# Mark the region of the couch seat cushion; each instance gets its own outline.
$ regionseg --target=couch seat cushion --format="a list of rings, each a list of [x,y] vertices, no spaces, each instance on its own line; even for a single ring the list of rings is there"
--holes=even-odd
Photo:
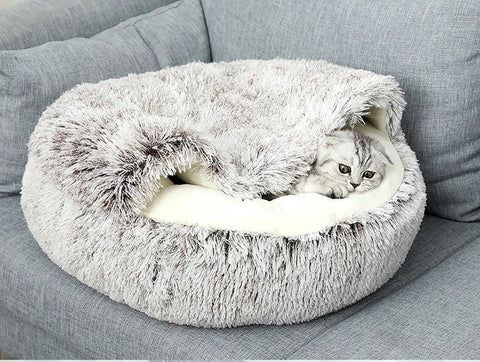
[[[446,260],[433,268],[427,273],[419,277],[416,281],[393,293],[377,303],[367,306],[362,312],[342,321],[333,327],[324,335],[320,334],[298,350],[291,354],[288,358],[301,359],[319,356],[323,358],[364,359],[477,359],[480,353],[480,310],[477,305],[480,298],[480,239],[477,239],[459,250]],[[480,229],[479,223],[470,226],[478,233]]]

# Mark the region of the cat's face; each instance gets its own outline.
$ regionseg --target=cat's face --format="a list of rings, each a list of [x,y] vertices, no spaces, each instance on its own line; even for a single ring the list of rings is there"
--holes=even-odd
[[[330,180],[346,187],[350,193],[351,191],[364,192],[372,189],[379,185],[383,178],[386,164],[392,163],[385,154],[383,148],[379,142],[358,132],[347,130],[339,130],[326,137],[325,141],[318,151],[317,159],[313,169],[315,173],[324,175]]]

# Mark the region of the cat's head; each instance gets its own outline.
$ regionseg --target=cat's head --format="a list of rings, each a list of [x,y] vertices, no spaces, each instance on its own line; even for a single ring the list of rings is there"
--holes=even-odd
[[[319,149],[316,162],[314,166],[315,172],[325,174],[328,178],[345,186],[350,191],[364,192],[372,189],[379,185],[383,178],[386,165],[391,163],[382,146],[379,142],[372,138],[355,131],[349,130],[337,130],[327,136],[324,141],[323,146]]]

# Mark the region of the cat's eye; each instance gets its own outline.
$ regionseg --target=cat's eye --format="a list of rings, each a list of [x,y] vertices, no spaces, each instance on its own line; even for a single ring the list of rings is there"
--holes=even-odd
[[[366,179],[371,179],[375,174],[375,172],[370,171],[366,171],[363,173],[363,177],[368,178]]]
[[[339,170],[342,174],[346,174],[351,172],[351,168],[348,166],[343,164],[339,164]]]

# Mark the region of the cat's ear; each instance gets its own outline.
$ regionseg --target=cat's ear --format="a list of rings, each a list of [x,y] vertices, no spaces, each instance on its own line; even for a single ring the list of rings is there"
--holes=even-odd
[[[381,155],[386,163],[392,165],[393,163],[386,153],[382,152],[381,151]]]
[[[343,141],[342,139],[334,136],[327,135],[325,138],[325,145],[335,145]]]
[[[373,147],[374,152],[381,161],[385,164],[393,164],[393,163],[385,151],[385,149],[381,143],[377,140],[375,139],[371,139],[371,143]]]
[[[325,135],[325,144],[328,145],[335,145],[342,142],[345,142],[346,140],[345,133],[340,130],[335,130]]]
[[[383,147],[380,143],[377,143],[376,147],[375,148],[379,158],[386,164],[388,164],[392,165],[393,163],[386,153]]]

